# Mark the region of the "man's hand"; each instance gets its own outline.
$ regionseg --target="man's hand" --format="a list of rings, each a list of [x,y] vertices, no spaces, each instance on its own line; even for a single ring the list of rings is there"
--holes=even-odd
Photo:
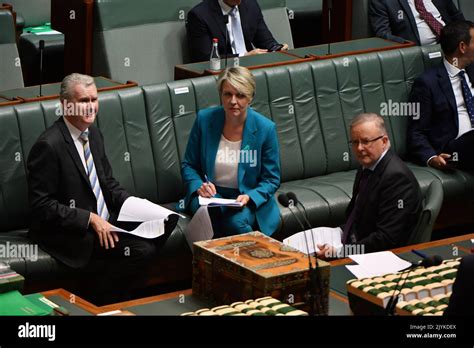
[[[321,259],[327,260],[328,259],[334,259],[338,257],[337,253],[337,249],[328,244],[324,244],[322,245],[318,244],[317,247],[319,250],[319,252],[316,252],[316,256]]]
[[[268,50],[266,49],[261,49],[257,48],[253,50],[246,53],[245,52],[245,56],[255,55],[260,54],[268,53]]]
[[[444,170],[442,169],[447,169],[449,168],[449,164],[447,161],[450,157],[451,159],[451,155],[445,153],[441,153],[441,154],[437,156],[430,159],[428,163],[428,165],[434,168]]]
[[[281,49],[281,50],[285,50],[285,51],[289,49],[289,48],[288,44],[284,43],[282,48]]]
[[[98,236],[101,247],[105,247],[105,249],[109,249],[109,244],[111,248],[115,248],[115,242],[118,242],[119,240],[117,233],[111,231],[112,225],[103,219],[95,213],[91,213],[90,224]]]
[[[213,183],[209,182],[209,183],[204,182],[201,187],[197,190],[198,195],[205,198],[210,198],[216,195],[217,192],[215,187]]]
[[[242,202],[244,207],[245,206],[246,206],[250,199],[251,198],[247,195],[239,195],[236,200],[238,202]]]

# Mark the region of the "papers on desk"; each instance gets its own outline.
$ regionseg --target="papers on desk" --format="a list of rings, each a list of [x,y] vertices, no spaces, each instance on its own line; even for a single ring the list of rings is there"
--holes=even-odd
[[[379,276],[390,273],[395,273],[411,266],[412,264],[402,259],[389,251],[384,251],[382,252],[378,252],[366,254],[352,255],[349,257],[359,264],[357,265],[346,265],[347,269],[359,279],[363,278]]]
[[[315,228],[301,232],[299,232],[283,240],[283,243],[292,247],[306,254],[308,253],[308,247],[309,249],[309,253],[312,254],[319,251],[318,245],[328,244],[332,246],[337,249],[342,248],[342,232],[341,228],[319,227],[320,228]]]
[[[243,206],[243,202],[237,202],[237,201],[233,199],[215,198],[206,198],[199,196],[199,202],[200,206],[217,207],[224,207],[222,206],[229,207],[235,207],[239,208]]]
[[[185,218],[184,216],[144,199],[136,197],[129,197],[123,204],[118,217],[117,221],[130,222],[143,222],[135,230],[129,231],[113,226],[111,230],[117,232],[132,234],[143,238],[150,239],[156,238],[164,234],[165,230],[164,224],[167,220],[169,216],[175,214]]]
[[[212,239],[214,235],[211,221],[208,210],[207,206],[201,206],[196,212],[190,222],[187,226],[184,233],[189,246],[193,252],[193,243]]]

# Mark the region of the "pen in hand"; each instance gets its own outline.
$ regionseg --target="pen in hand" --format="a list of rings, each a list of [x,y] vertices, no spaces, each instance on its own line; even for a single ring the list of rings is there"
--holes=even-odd
[[[213,186],[211,182],[209,180],[206,174],[204,175],[205,179],[206,189],[211,196],[212,197],[216,196],[215,195],[215,193],[213,193],[212,186]]]

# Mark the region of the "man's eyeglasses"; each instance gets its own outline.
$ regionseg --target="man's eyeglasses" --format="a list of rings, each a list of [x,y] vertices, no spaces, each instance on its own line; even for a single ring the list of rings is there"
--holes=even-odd
[[[365,147],[371,144],[371,143],[383,138],[385,136],[383,135],[382,135],[378,137],[373,139],[363,140],[353,140],[349,141],[349,144],[355,147],[358,147],[360,143],[363,147]]]

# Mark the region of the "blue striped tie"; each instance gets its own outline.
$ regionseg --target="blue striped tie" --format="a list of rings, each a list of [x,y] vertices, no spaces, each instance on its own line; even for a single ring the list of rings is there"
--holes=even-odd
[[[461,84],[462,88],[463,96],[465,103],[466,108],[471,122],[471,125],[474,129],[474,112],[473,97],[467,82],[465,75],[465,71],[461,70],[458,75],[460,76],[461,80]]]
[[[90,149],[88,135],[88,130],[81,133],[80,137],[83,143],[83,147],[86,164],[87,168],[87,172],[91,186],[97,201],[97,212],[104,220],[108,220],[109,214],[103,195],[97,175],[96,170],[93,159]]]

